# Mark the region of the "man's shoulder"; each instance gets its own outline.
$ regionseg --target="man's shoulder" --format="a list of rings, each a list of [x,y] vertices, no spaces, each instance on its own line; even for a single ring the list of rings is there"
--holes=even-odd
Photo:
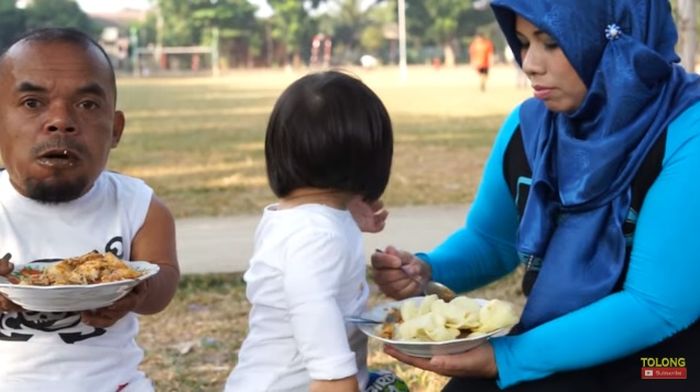
[[[142,179],[117,172],[113,171],[105,170],[100,176],[98,180],[106,184],[107,187],[113,191],[121,194],[125,194],[129,193],[133,194],[138,193],[146,193],[150,196],[153,192],[152,188],[145,183]]]

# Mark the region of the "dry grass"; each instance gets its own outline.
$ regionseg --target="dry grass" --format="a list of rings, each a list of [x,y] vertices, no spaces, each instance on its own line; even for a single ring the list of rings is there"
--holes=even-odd
[[[191,275],[184,278],[176,297],[167,310],[155,316],[141,317],[141,332],[138,339],[147,354],[141,368],[155,381],[158,391],[178,392],[199,391],[220,391],[236,361],[238,350],[247,330],[247,313],[250,307],[245,299],[244,286],[240,274],[214,274],[210,275]],[[384,354],[378,341],[370,340],[369,351],[369,368],[391,370],[401,377],[414,392],[438,392],[448,379],[404,365]],[[520,271],[467,295],[486,298],[503,298],[522,306],[523,298],[519,287]],[[388,300],[373,287],[370,303],[374,304]]]

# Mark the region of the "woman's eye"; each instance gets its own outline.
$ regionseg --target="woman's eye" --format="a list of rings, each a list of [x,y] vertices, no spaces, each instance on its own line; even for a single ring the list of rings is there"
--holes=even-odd
[[[559,44],[556,42],[545,42],[545,48],[551,50],[557,49],[559,48]]]

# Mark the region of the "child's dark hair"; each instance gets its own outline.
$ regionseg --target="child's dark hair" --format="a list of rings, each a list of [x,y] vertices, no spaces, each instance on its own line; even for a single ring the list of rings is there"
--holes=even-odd
[[[268,179],[273,192],[282,199],[296,189],[306,187],[337,190],[361,194],[365,200],[376,200],[382,195],[388,182],[393,152],[393,139],[391,122],[386,109],[376,94],[358,79],[338,71],[326,71],[305,76],[291,84],[278,99],[269,120],[265,143],[265,151]]]

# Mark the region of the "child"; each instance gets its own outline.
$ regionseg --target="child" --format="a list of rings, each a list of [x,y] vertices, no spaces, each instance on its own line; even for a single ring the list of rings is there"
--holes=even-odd
[[[271,115],[266,133],[265,152],[269,184],[280,201],[265,208],[255,236],[255,250],[244,278],[247,283],[247,296],[252,305],[249,317],[249,331],[238,356],[238,363],[228,379],[226,391],[236,392],[273,391],[357,391],[368,387],[369,375],[366,367],[367,339],[357,327],[344,322],[344,316],[357,315],[365,309],[369,291],[365,278],[365,264],[362,234],[350,210],[359,198],[370,203],[379,199],[388,183],[393,150],[392,128],[387,111],[377,96],[359,80],[336,70],[303,76],[287,88],[278,100]]]

